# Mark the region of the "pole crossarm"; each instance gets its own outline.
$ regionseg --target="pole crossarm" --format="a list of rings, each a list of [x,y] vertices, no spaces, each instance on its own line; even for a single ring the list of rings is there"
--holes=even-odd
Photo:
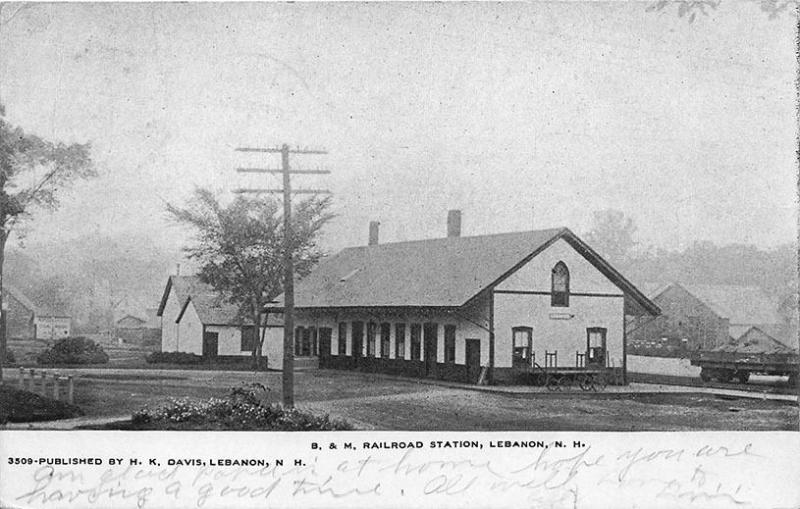
[[[279,194],[285,191],[281,189],[237,189],[232,192],[239,194],[263,194],[268,193],[275,194]],[[297,189],[289,191],[292,194],[331,194],[331,190],[317,189]]]
[[[240,147],[235,149],[235,151],[242,152],[274,153],[283,153],[285,151],[290,154],[308,154],[325,155],[329,153],[325,150],[319,149],[291,148],[287,149],[280,147],[268,147],[264,148],[252,147]]]
[[[234,193],[279,193],[283,195],[283,202],[284,212],[283,216],[284,228],[283,244],[284,310],[284,325],[282,375],[282,400],[284,405],[288,407],[294,407],[294,289],[294,269],[290,241],[292,237],[291,210],[291,194],[330,194],[330,191],[322,189],[292,189],[290,175],[295,174],[330,174],[328,170],[291,170],[289,162],[289,154],[327,154],[326,150],[307,148],[290,148],[287,143],[279,147],[256,148],[248,147],[242,147],[234,149],[240,152],[277,153],[281,154],[281,169],[245,167],[236,168],[238,172],[249,173],[281,174],[283,182],[282,189],[272,189],[268,188],[260,189],[236,189]]]
[[[236,169],[237,172],[246,173],[260,173],[279,174],[283,174],[285,170],[278,168],[261,168],[241,167]],[[309,170],[305,169],[297,169],[293,170],[289,170],[289,174],[330,174],[330,170],[314,169]]]
[[[248,152],[271,153],[281,153],[282,151],[281,147],[273,148],[256,148],[244,147],[240,147],[235,149],[235,151],[240,152]]]

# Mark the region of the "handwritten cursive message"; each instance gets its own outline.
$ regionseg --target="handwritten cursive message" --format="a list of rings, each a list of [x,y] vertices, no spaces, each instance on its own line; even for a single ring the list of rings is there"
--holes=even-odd
[[[373,435],[357,441],[351,433],[308,438],[300,434],[292,435],[293,448],[273,439],[277,434],[255,434],[261,445],[229,449],[224,455],[213,446],[204,451],[193,449],[189,458],[166,448],[154,455],[106,456],[94,453],[89,463],[84,455],[54,457],[3,451],[3,503],[9,507],[194,507],[198,508],[287,506],[360,507],[434,506],[451,507],[498,505],[577,508],[600,507],[765,507],[764,487],[771,482],[780,484],[780,478],[759,480],[754,474],[785,460],[765,443],[692,435],[693,440],[658,440],[635,435],[609,443],[607,436],[595,439],[526,440],[513,436],[506,440],[473,439],[467,446],[438,447],[429,437],[404,441],[376,441]],[[774,506],[778,507],[798,494],[793,487]],[[208,439],[213,441],[215,434],[207,432]]]

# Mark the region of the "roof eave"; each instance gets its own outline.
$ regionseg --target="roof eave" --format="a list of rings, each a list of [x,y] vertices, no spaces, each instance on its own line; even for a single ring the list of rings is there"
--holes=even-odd
[[[175,321],[175,323],[180,323],[181,320],[188,306],[191,301],[191,296],[186,298],[186,300],[182,306],[180,311]],[[201,322],[202,324],[202,319]]]
[[[569,229],[566,229],[561,236],[599,270],[621,288],[625,292],[626,296],[630,295],[634,301],[652,316],[657,316],[661,314],[661,309],[651,300],[646,296],[603,258]]]
[[[161,317],[163,316],[163,312],[172,286],[172,276],[169,276],[160,302],[156,312],[156,316]]]
[[[459,307],[463,308],[472,304],[475,300],[480,298],[488,290],[492,290],[500,284],[543,251],[549,247],[564,235],[569,230],[566,228],[561,228],[549,239],[520,261],[494,281],[480,289],[472,296],[468,299]]]
[[[298,311],[347,311],[370,310],[400,310],[405,311],[413,309],[416,310],[451,310],[463,308],[463,306],[458,305],[436,306],[426,305],[381,305],[377,306],[295,306],[294,309]],[[267,312],[283,313],[285,308],[282,306],[270,306],[268,305],[263,308]]]

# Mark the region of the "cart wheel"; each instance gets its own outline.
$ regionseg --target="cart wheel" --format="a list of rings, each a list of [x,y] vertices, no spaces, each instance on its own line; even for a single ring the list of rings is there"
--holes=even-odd
[[[573,379],[569,376],[562,376],[559,381],[559,385],[558,389],[561,390],[569,390],[571,387],[573,383]]]
[[[737,373],[737,377],[740,383],[745,384],[748,382],[750,376],[750,372],[746,371],[740,371]]]
[[[593,387],[591,375],[581,375],[579,379],[578,380],[580,388],[584,391],[588,391],[592,390],[592,385]]]
[[[597,390],[601,391],[605,390],[608,385],[608,378],[605,373],[602,373],[598,374],[595,380],[595,384],[594,384],[597,389]]]
[[[546,386],[549,391],[554,391],[559,390],[559,377],[548,375],[545,382]]]
[[[702,368],[700,373],[700,377],[703,382],[707,382],[711,381],[711,375],[707,369],[706,368]]]

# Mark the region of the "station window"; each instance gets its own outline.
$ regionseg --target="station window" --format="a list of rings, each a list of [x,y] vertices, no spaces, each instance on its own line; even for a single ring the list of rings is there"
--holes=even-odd
[[[556,307],[569,307],[570,277],[569,271],[565,263],[561,261],[559,261],[552,270],[551,278],[551,306]]]

